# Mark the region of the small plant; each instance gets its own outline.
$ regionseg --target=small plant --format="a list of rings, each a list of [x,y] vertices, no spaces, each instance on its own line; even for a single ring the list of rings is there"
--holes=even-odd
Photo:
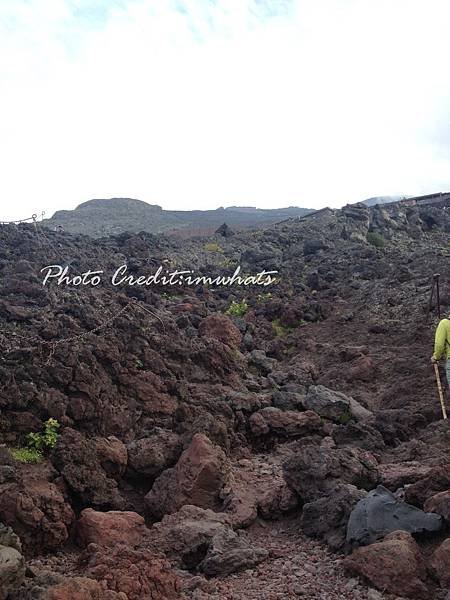
[[[267,293],[258,294],[257,299],[257,303],[259,304],[263,304],[271,300],[272,298],[272,294],[269,292]]]
[[[30,464],[35,464],[40,462],[43,457],[42,453],[34,448],[26,447],[21,448],[13,448],[9,450],[11,454],[14,459],[20,462]]]
[[[224,249],[216,242],[209,242],[204,244],[204,249],[209,252],[214,252],[223,253],[224,251]]]
[[[293,329],[291,327],[287,327],[281,324],[279,319],[276,319],[272,321],[272,328],[278,338],[286,335],[292,332]]]
[[[144,364],[143,363],[140,359],[136,359],[135,362],[135,367],[138,369],[142,370],[144,368]]]
[[[224,258],[219,264],[220,267],[226,269],[226,268],[230,268],[235,265],[235,261],[229,258]]]
[[[286,326],[281,323],[279,318],[272,321],[272,328],[275,333],[276,337],[284,336],[288,334],[293,332],[296,328],[304,326],[307,324],[303,319],[295,322],[293,326]]]
[[[44,424],[44,430],[40,433],[30,433],[27,435],[28,447],[37,451],[41,452],[46,449],[50,449],[54,447],[57,441],[58,435],[58,429],[60,428],[60,424],[56,419],[50,418]]]
[[[375,232],[368,232],[366,238],[367,242],[377,248],[381,248],[384,247],[385,243],[385,239],[379,234]]]
[[[246,299],[245,299],[240,302],[232,301],[230,307],[226,310],[226,314],[231,316],[240,317],[244,316],[246,313],[248,309],[248,305],[246,301]]]

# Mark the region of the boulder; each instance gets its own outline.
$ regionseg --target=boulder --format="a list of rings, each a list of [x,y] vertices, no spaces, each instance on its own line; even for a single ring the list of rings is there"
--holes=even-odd
[[[350,411],[354,419],[358,421],[373,421],[375,417],[374,418],[374,413],[366,408],[352,397],[348,397],[350,404]]]
[[[286,484],[280,465],[265,461],[261,455],[251,460],[244,459],[234,464],[228,485],[222,490],[223,506],[223,511],[230,516],[233,528],[247,527],[253,523],[259,515],[265,519],[279,518],[283,514],[295,509],[298,505],[298,498],[295,492]]]
[[[180,438],[177,434],[167,430],[159,428],[155,428],[151,435],[132,442],[127,445],[129,474],[139,477],[143,476],[154,478],[158,476],[166,469],[174,466],[180,455],[182,450],[182,446]]]
[[[441,587],[446,588],[450,588],[450,538],[447,538],[438,546],[432,555],[429,562],[429,568],[431,573],[440,583]]]
[[[262,518],[267,519],[271,519],[278,518],[284,514],[296,509],[298,505],[298,499],[296,495],[293,491],[282,478],[274,478],[273,482],[257,500],[257,509]]]
[[[266,352],[264,350],[256,349],[250,353],[249,360],[249,364],[255,367],[262,374],[266,376],[272,372],[276,367],[278,363],[277,359],[271,358],[266,356]]]
[[[367,545],[381,539],[388,533],[401,530],[413,534],[438,532],[442,527],[442,518],[438,515],[431,513],[426,513],[411,505],[398,501],[389,490],[380,485],[360,500],[352,511],[348,522],[347,533],[347,541],[350,546]]]
[[[350,405],[350,399],[343,393],[331,390],[322,385],[317,386],[310,386],[307,393],[304,401],[304,405],[306,409],[316,412],[320,416],[338,423],[345,423],[351,418]]]
[[[289,486],[296,491],[305,502],[311,502],[323,496],[331,494],[338,483],[348,483],[364,489],[372,489],[378,482],[378,463],[375,457],[369,452],[356,448],[344,448],[340,449],[324,446],[308,445],[292,449],[292,455],[283,464],[284,476]]]
[[[224,576],[242,570],[252,568],[267,558],[269,553],[266,549],[250,545],[243,536],[240,536],[230,528],[222,528],[212,539],[206,555],[199,565],[199,569],[208,576]]]
[[[175,467],[165,470],[155,481],[152,488],[145,498],[146,505],[150,515],[158,520],[166,514],[177,512],[184,504],[192,504],[204,508],[219,509],[221,505],[220,492],[229,476],[229,463],[222,449],[212,444],[210,440],[203,434],[196,434],[188,448],[183,452]]]
[[[134,546],[143,540],[148,530],[146,529],[144,518],[135,512],[125,511],[117,511],[101,512],[88,508],[83,510],[77,523],[77,537],[80,543],[85,546],[91,543],[95,543],[99,546],[113,546],[117,544],[124,544],[128,546]]]
[[[337,446],[352,446],[371,451],[379,451],[385,448],[385,444],[383,438],[379,431],[374,428],[366,422],[357,422],[351,421],[344,425],[335,425],[332,431],[331,435]]]
[[[123,600],[140,600],[147,598],[154,600],[181,600],[180,583],[176,575],[172,572],[168,563],[146,548],[132,549],[123,545],[107,548],[90,544],[80,558],[80,568],[85,569],[86,576],[99,582],[102,589],[111,592],[122,593]],[[108,599],[113,596],[104,596]]]
[[[201,337],[207,337],[215,339],[231,347],[237,347],[240,345],[242,338],[242,334],[229,317],[220,313],[215,313],[210,315],[209,315],[201,321],[198,328],[198,332]]]
[[[422,478],[406,488],[405,493],[405,497],[407,501],[416,506],[423,506],[427,500],[439,492],[450,489],[450,463],[448,463],[443,465],[435,467],[431,470],[427,476]]]
[[[45,473],[35,476],[29,475],[25,480],[20,479],[17,483],[0,485],[0,518],[19,535],[26,550],[31,553],[38,551],[55,549],[65,544],[68,540],[70,527],[74,519],[74,514],[72,509],[57,486],[45,479]]]
[[[24,580],[25,574],[25,560],[21,553],[21,546],[19,538],[13,532],[11,528],[7,527],[0,523],[0,600],[6,600],[11,592],[17,589],[21,585]]]
[[[343,566],[349,572],[363,577],[378,589],[391,594],[416,600],[429,600],[432,596],[424,582],[426,578],[426,568],[418,546],[410,534],[402,531],[396,531],[391,533],[382,541],[354,550],[351,555],[344,559]]]
[[[301,411],[304,410],[304,402],[306,390],[303,386],[293,386],[291,390],[289,384],[273,392],[272,401],[273,406],[282,410],[297,410]]]
[[[160,523],[156,523],[150,531],[150,547],[162,551],[176,567],[191,570],[199,570],[210,576],[223,575],[253,566],[266,558],[268,554],[264,549],[250,546],[243,535],[240,535],[232,529],[230,517],[223,513],[218,513],[193,506],[185,505],[177,513],[166,515]]]
[[[354,507],[360,500],[366,496],[367,492],[357,489],[355,486],[347,484],[338,484],[330,495],[318,499],[312,502],[306,503],[303,507],[301,521],[301,526],[304,533],[310,537],[324,540],[333,551],[341,551],[345,548],[346,542],[347,525],[352,511]]]
[[[436,513],[440,515],[444,518],[447,523],[450,522],[450,490],[445,490],[447,491],[437,493],[429,498],[424,504],[424,510],[427,512]]]
[[[98,456],[95,440],[89,440],[76,430],[66,427],[60,435],[51,456],[52,463],[61,474],[68,487],[78,501],[83,505],[88,505],[105,510],[116,509],[120,510],[124,508],[124,501],[118,490],[117,483],[113,478],[108,476],[101,464]]]
[[[284,411],[274,407],[266,407],[251,415],[249,422],[251,432],[256,436],[262,436],[271,434],[275,434],[287,437],[292,437],[315,433],[319,432],[322,428],[322,422],[319,416],[314,412],[310,410],[304,412],[292,411],[288,410]]]
[[[379,466],[380,477],[382,485],[392,491],[394,491],[404,486],[409,485],[429,475],[433,468],[415,461],[407,461],[409,462],[393,463],[384,463]]]

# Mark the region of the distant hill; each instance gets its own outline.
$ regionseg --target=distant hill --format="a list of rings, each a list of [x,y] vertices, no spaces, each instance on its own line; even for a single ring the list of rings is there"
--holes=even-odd
[[[396,195],[398,196],[382,196],[372,197],[363,201],[362,203],[369,207],[374,206],[378,204],[384,204],[388,203],[395,202],[409,198],[406,195],[402,196]]]
[[[45,220],[44,224],[51,228],[61,225],[66,231],[98,237],[129,231],[147,231],[151,233],[166,233],[179,234],[185,237],[192,235],[209,234],[225,222],[234,229],[241,229],[273,223],[292,217],[302,216],[312,211],[304,208],[292,207],[276,209],[259,209],[252,207],[222,207],[215,210],[204,210],[181,211],[163,210],[159,205],[152,205],[137,199],[123,198],[113,198],[111,199],[95,199],[84,202],[72,210],[57,211],[52,218]]]

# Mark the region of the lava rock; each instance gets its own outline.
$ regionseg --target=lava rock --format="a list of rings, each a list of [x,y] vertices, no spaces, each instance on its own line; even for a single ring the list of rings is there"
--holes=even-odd
[[[101,512],[88,508],[83,510],[77,523],[77,537],[80,543],[85,546],[91,543],[94,543],[100,546],[112,546],[118,544],[125,544],[128,546],[133,546],[139,543],[145,537],[147,530],[143,517],[136,513],[128,511],[115,511]]]
[[[371,489],[379,482],[378,461],[371,453],[357,448],[345,448],[339,449],[326,446],[318,446],[310,444],[302,447],[292,448],[292,456],[283,463],[284,476],[289,486],[293,488],[305,502],[311,502],[323,496],[330,495],[338,483],[348,483],[364,489]]]
[[[318,499],[312,502],[306,503],[303,507],[301,521],[301,527],[305,534],[313,538],[323,539],[333,551],[339,551],[343,550],[346,544],[346,539],[347,527],[351,512],[356,504],[366,496],[367,492],[360,490],[352,485],[339,484],[330,495]]]
[[[12,592],[22,584],[25,576],[25,560],[21,553],[21,546],[19,538],[13,532],[11,528],[6,527],[0,522],[0,600],[6,600]]]
[[[389,490],[380,485],[369,493],[365,498],[361,499],[352,511],[349,520],[347,530],[347,541],[351,547],[371,544],[380,539],[390,532],[401,530],[412,534],[425,533],[434,533],[440,530],[443,524],[441,516],[431,513],[426,513],[411,505],[398,501]]]
[[[287,437],[291,437],[315,433],[319,432],[322,428],[322,423],[320,417],[314,412],[310,410],[304,412],[290,411],[283,411],[274,407],[266,407],[251,415],[249,421],[250,429],[255,436],[261,436],[271,434],[276,434]]]
[[[320,416],[338,423],[345,423],[351,418],[350,405],[350,399],[343,393],[331,390],[321,385],[317,386],[310,386],[304,401],[304,405],[306,409],[314,411]]]
[[[450,588],[450,538],[447,538],[438,546],[432,555],[429,562],[429,567],[432,574],[440,583],[441,587],[446,588]]]
[[[165,470],[155,481],[152,488],[145,498],[146,505],[150,515],[157,519],[176,511],[186,504],[192,504],[204,508],[219,509],[221,504],[219,494],[229,475],[229,463],[222,449],[212,444],[210,440],[203,434],[196,434],[193,438],[191,444],[182,454],[175,467]]]
[[[174,466],[180,455],[182,450],[182,444],[179,435],[170,431],[160,428],[157,428],[148,436],[132,442],[127,445],[128,455],[128,468],[130,474],[135,477],[139,477],[144,476],[153,478],[158,476],[166,469]]]
[[[415,600],[428,600],[431,596],[430,592],[424,582],[426,578],[426,568],[418,546],[410,534],[402,531],[395,531],[386,536],[383,541],[359,548],[353,551],[351,555],[344,559],[343,566],[349,572],[363,577],[380,590],[403,597],[411,598]]]
[[[198,328],[199,336],[212,338],[218,340],[227,345],[233,347],[237,347],[240,345],[242,338],[242,334],[230,318],[220,313],[215,313],[208,316],[201,321]]]

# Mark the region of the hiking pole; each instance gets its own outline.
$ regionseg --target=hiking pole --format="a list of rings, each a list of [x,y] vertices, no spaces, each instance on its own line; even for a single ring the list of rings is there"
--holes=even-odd
[[[440,274],[434,274],[433,277],[436,287],[436,293],[437,307],[439,321],[441,319],[440,300],[439,281]]]
[[[439,396],[440,400],[443,417],[443,419],[447,419],[447,414],[445,406],[443,392],[440,378],[438,364],[434,362],[434,367]]]

